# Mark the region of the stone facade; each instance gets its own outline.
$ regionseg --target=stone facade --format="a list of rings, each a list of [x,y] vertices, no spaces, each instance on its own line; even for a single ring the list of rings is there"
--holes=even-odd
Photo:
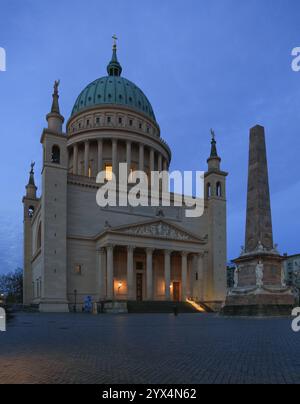
[[[115,103],[91,105],[72,114],[66,126],[66,133],[62,132],[64,119],[60,113],[58,102],[58,83],[55,83],[51,113],[47,116],[48,128],[43,131],[41,141],[43,148],[42,195],[37,199],[32,170],[31,180],[24,198],[24,304],[39,304],[41,311],[67,311],[74,305],[75,295],[80,306],[88,294],[95,301],[168,300],[184,301],[188,298],[214,305],[223,304],[226,294],[226,173],[221,171],[214,138],[205,179],[205,203],[204,214],[198,218],[186,218],[185,207],[114,207],[100,208],[96,202],[96,194],[99,186],[96,182],[97,172],[111,169],[117,176],[119,163],[128,163],[129,173],[138,169],[146,172],[168,170],[171,159],[171,149],[160,136],[160,128],[153,117],[127,105]],[[110,74],[121,74],[115,67],[109,69]]]

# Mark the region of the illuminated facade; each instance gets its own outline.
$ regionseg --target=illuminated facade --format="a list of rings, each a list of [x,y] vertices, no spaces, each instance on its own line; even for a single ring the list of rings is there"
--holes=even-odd
[[[24,304],[38,304],[41,311],[67,311],[74,303],[74,290],[80,304],[88,294],[95,301],[142,301],[166,300],[184,301],[188,298],[218,306],[224,301],[226,294],[226,173],[220,170],[220,158],[213,138],[205,181],[205,214],[198,218],[186,218],[183,207],[133,207],[101,208],[96,204],[96,193],[99,186],[96,182],[97,173],[105,169],[108,175],[118,172],[119,163],[127,162],[130,171],[141,170],[146,172],[168,170],[171,160],[171,150],[160,134],[160,129],[149,101],[142,91],[134,84],[121,76],[122,68],[117,59],[116,45],[114,45],[112,59],[107,68],[108,75],[96,80],[85,88],[76,100],[72,113],[63,132],[64,117],[60,114],[58,88],[59,83],[55,83],[51,112],[47,116],[48,128],[44,129],[41,139],[43,151],[42,188],[41,197],[37,199],[33,167],[24,200]]]

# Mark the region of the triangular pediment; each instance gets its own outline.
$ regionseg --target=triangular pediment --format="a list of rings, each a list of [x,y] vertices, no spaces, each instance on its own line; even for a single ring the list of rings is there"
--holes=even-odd
[[[121,227],[113,229],[114,228],[110,229],[111,232],[121,234],[135,236],[148,237],[158,239],[182,241],[199,242],[204,241],[196,236],[166,221],[161,220],[155,221],[144,223],[126,226]]]

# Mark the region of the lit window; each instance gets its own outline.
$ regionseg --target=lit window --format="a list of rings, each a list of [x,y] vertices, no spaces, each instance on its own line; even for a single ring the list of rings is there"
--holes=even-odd
[[[78,275],[82,275],[82,266],[78,264],[76,264],[75,267],[75,274]]]
[[[92,170],[90,166],[89,165],[88,172],[88,177],[91,178],[92,176]]]
[[[105,177],[107,181],[111,181],[113,178],[113,174],[112,165],[110,164],[111,165],[106,165],[105,167],[106,177]]]

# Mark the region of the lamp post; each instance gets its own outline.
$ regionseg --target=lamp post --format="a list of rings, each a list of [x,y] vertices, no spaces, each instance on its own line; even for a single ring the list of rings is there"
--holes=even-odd
[[[77,311],[77,306],[76,308],[77,304],[77,291],[75,288],[74,293],[74,306],[73,308],[75,314]]]

